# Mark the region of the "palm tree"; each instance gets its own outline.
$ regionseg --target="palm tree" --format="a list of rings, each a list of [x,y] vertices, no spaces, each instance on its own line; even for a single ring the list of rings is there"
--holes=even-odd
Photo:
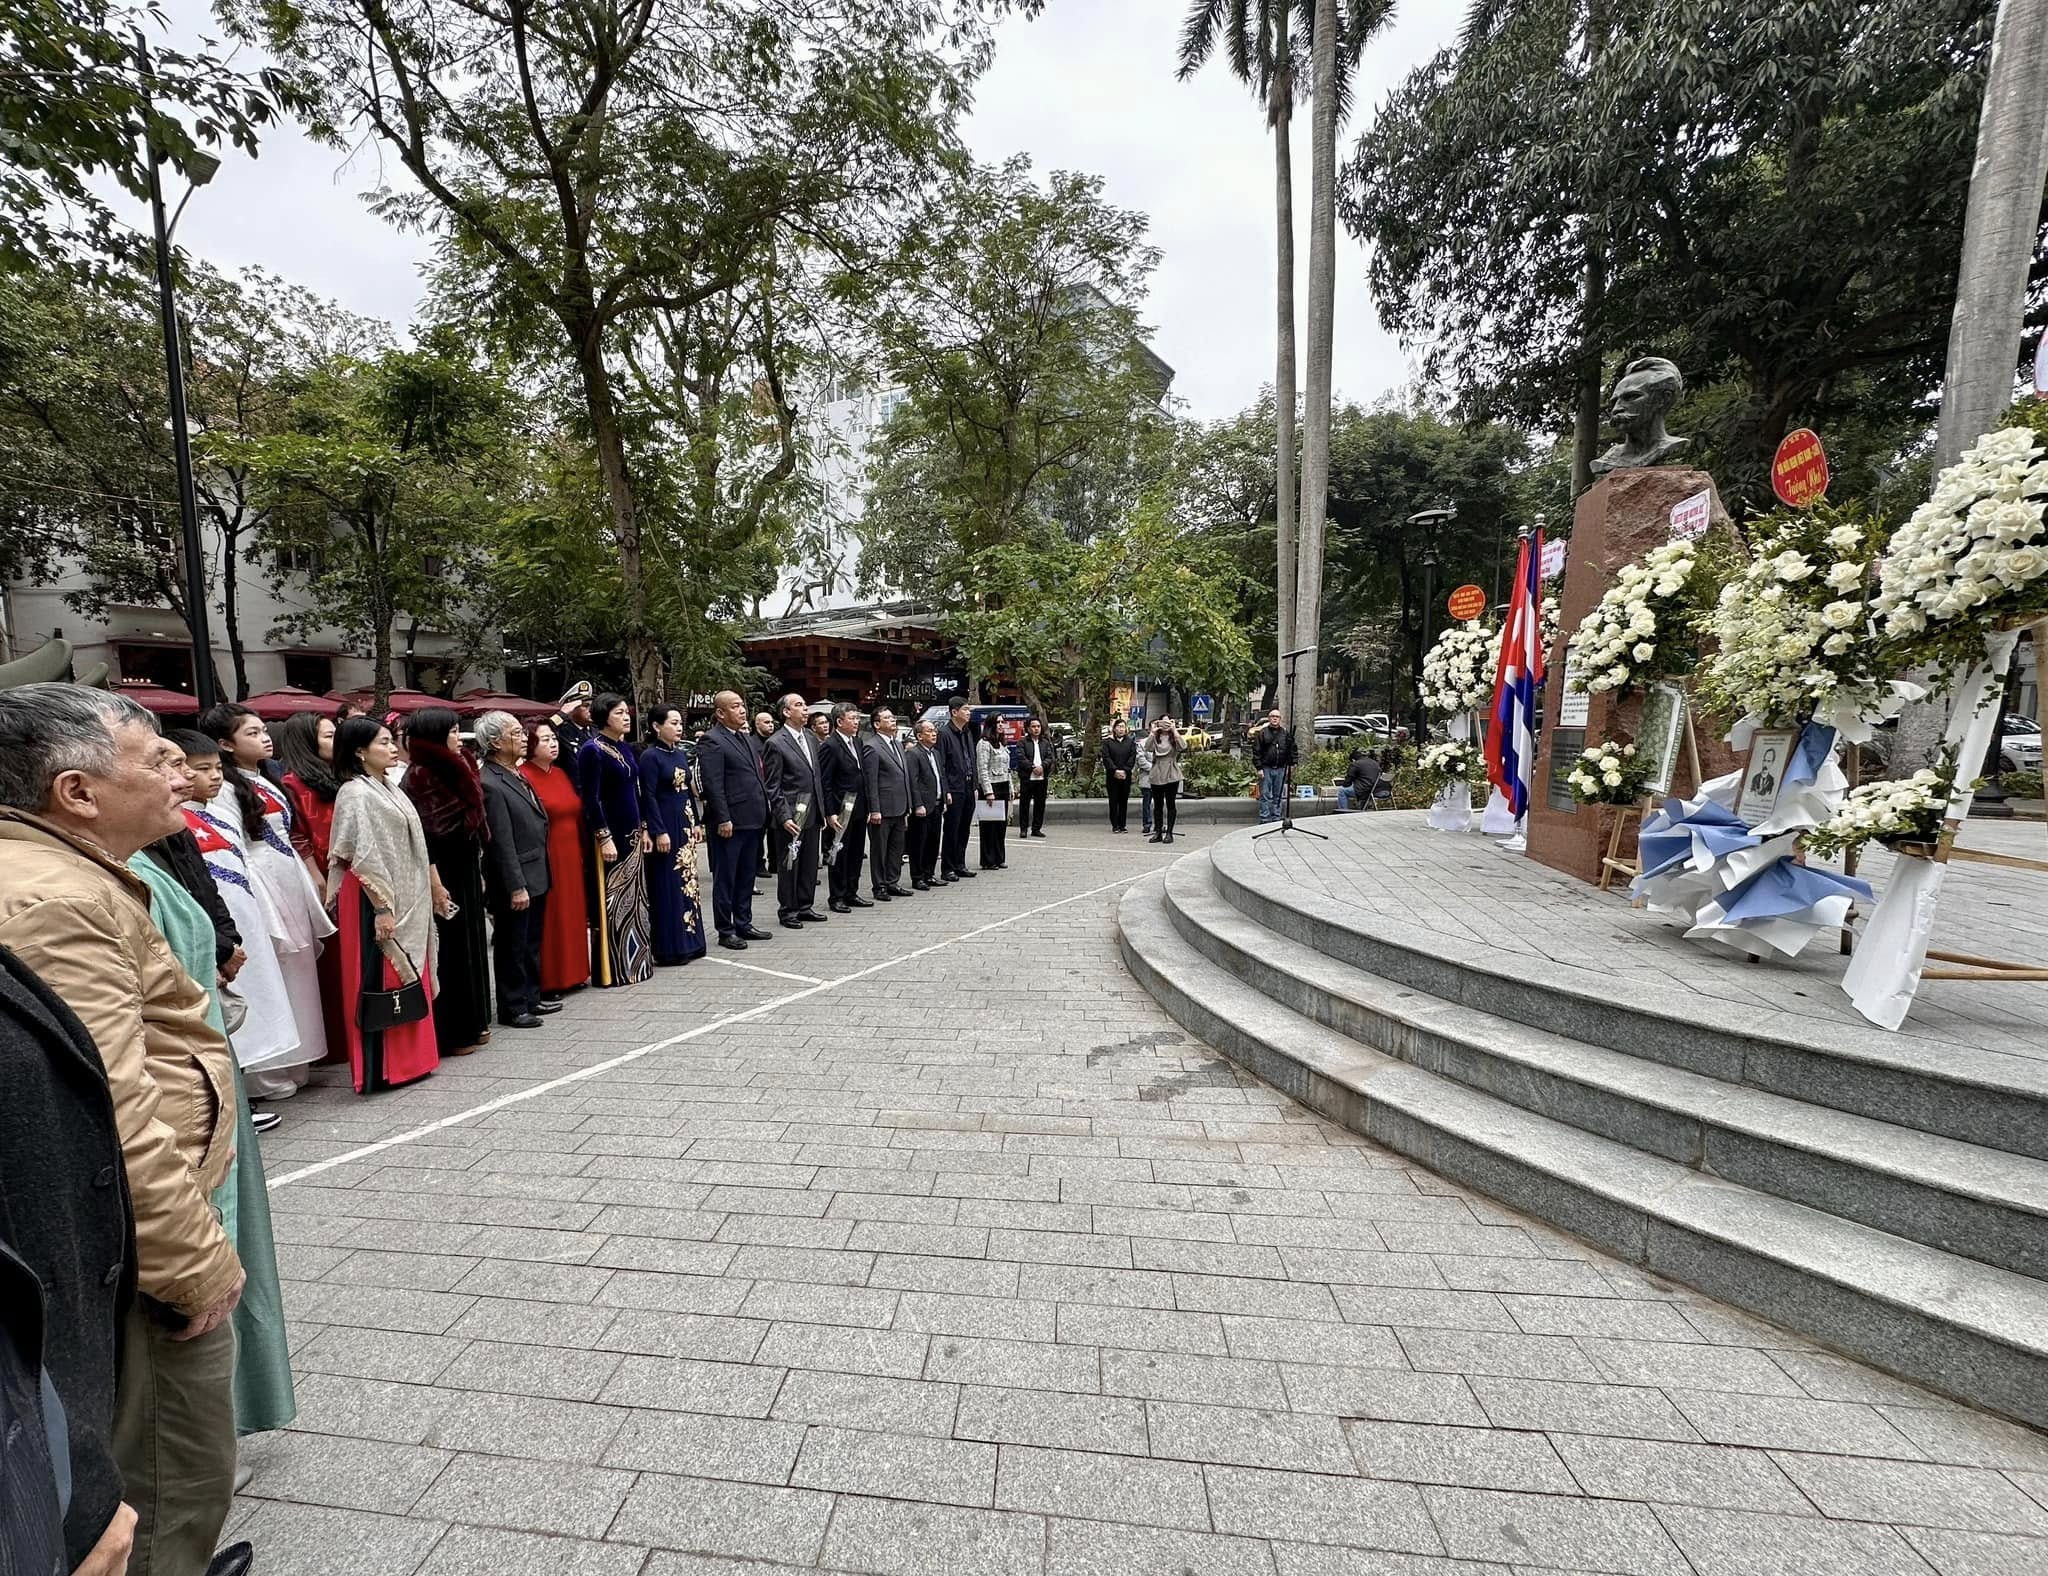
[[[1299,64],[1290,31],[1289,8],[1301,0],[1193,0],[1183,31],[1178,74],[1183,81],[1200,69],[1221,38],[1232,74],[1251,87],[1264,108],[1275,149],[1276,277],[1277,336],[1275,384],[1276,652],[1293,650],[1297,592],[1295,467],[1297,394],[1294,236],[1290,129]],[[1288,708],[1283,664],[1281,705]]]
[[[1392,16],[1393,0],[1351,0],[1340,22],[1336,0],[1193,0],[1182,33],[1179,75],[1192,76],[1222,42],[1232,74],[1251,87],[1264,107],[1275,145],[1276,291],[1275,464],[1278,651],[1295,650],[1299,630],[1313,648],[1319,619],[1326,505],[1333,335],[1336,128],[1348,107],[1350,79],[1367,41]],[[1297,545],[1295,478],[1296,361],[1291,136],[1292,107],[1305,72],[1312,82],[1334,82],[1334,92],[1316,96],[1310,275],[1310,370]],[[1314,708],[1315,653],[1308,652],[1309,686],[1282,699],[1299,742],[1308,745]]]
[[[1328,491],[1334,336],[1336,143],[1338,127],[1348,109],[1351,78],[1367,42],[1393,16],[1394,0],[1312,0],[1310,87],[1314,98],[1309,277],[1307,374],[1304,403],[1296,640],[1304,647],[1310,681],[1305,693],[1297,686],[1289,720],[1299,742],[1311,741],[1317,676]]]

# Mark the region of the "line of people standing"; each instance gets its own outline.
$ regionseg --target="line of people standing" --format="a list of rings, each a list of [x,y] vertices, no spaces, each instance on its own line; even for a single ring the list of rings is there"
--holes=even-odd
[[[787,930],[828,921],[816,904],[819,872],[826,875],[827,909],[843,915],[978,876],[966,863],[970,832],[980,826],[979,869],[1004,869],[1012,755],[995,718],[974,730],[970,702],[954,696],[944,726],[921,720],[906,739],[892,710],[878,707],[870,730],[862,730],[860,710],[849,702],[814,710],[801,695],[787,694],[750,725],[743,697],[725,690],[714,698],[715,721],[699,743],[699,763],[710,831],[714,923],[720,946],[739,951],[773,936],[753,920],[753,880],[765,867],[776,875],[776,922]],[[1020,823],[1020,836],[1043,836],[1042,826]]]

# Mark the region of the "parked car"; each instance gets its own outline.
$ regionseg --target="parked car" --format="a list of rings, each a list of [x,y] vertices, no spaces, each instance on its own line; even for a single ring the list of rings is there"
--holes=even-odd
[[[2000,772],[2021,771],[2040,771],[2042,766],[2041,737],[2038,725],[2033,719],[2009,713],[2004,720],[2000,757]]]

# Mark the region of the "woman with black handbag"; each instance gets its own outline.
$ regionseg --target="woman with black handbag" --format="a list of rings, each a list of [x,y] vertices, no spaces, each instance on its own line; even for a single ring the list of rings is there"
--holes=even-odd
[[[439,1054],[431,1014],[433,917],[448,902],[428,856],[424,827],[406,794],[390,786],[385,775],[397,755],[389,729],[370,717],[346,720],[337,731],[333,765],[339,783],[330,845],[329,896],[335,904],[349,1057],[356,1092],[370,1093],[421,1079],[439,1065]]]

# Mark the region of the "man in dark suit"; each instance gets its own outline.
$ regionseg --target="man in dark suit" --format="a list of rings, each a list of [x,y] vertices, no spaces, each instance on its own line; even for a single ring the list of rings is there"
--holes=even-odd
[[[484,860],[485,889],[492,920],[492,945],[499,1020],[504,1026],[526,1029],[540,1027],[543,1014],[561,1010],[558,1004],[541,1001],[540,954],[550,882],[547,815],[534,790],[516,768],[527,747],[522,725],[507,712],[489,712],[479,718],[475,726],[476,747],[485,758],[481,770],[481,787],[490,834]]]
[[[940,734],[942,782],[949,801],[945,816],[942,852],[942,883],[974,878],[976,873],[966,866],[966,852],[975,807],[975,743],[970,729],[971,707],[965,695],[954,695],[949,702],[949,722]]]
[[[947,798],[943,785],[937,725],[927,720],[917,723],[915,742],[906,748],[911,808],[907,821],[906,845],[913,889],[929,891],[935,878]]]
[[[63,1570],[124,1571],[137,1518],[123,1501],[123,1480],[112,1449],[117,1363],[123,1323],[134,1295],[136,1251],[122,1146],[107,1075],[99,1051],[80,1021],[12,952],[0,947],[0,1089],[0,1232],[41,1286],[40,1364],[62,1408],[68,1433],[69,1506],[62,1520]],[[13,1314],[26,1315],[31,1304],[8,1286],[0,1298]],[[8,1504],[0,1522],[30,1509]]]
[[[764,830],[760,843],[757,876],[764,877],[773,874],[779,868],[776,862],[776,847],[780,834],[778,825],[772,821]],[[767,759],[767,746],[776,730],[775,717],[768,711],[764,710],[753,714],[752,721],[756,745],[765,763]]]
[[[868,803],[866,794],[864,753],[859,742],[859,711],[851,702],[840,702],[831,709],[832,730],[824,749],[821,776],[828,814],[826,823],[834,838],[829,858],[830,907],[841,913],[875,904],[860,893],[860,875],[865,856]]]
[[[778,918],[784,928],[799,929],[805,922],[824,923],[827,917],[814,909],[821,842],[827,803],[819,771],[825,746],[811,736],[807,726],[807,707],[802,695],[785,694],[777,705],[785,722],[766,741],[765,750],[769,794],[781,819],[772,829],[772,858],[777,872]],[[788,858],[792,837],[798,845],[794,861]]]
[[[704,736],[698,757],[713,835],[710,841],[714,891],[714,920],[721,946],[743,951],[749,942],[772,940],[772,933],[756,928],[752,915],[753,879],[760,835],[775,808],[768,790],[766,769],[749,728],[744,699],[733,691],[720,691],[714,698],[715,724]]]
[[[893,711],[879,707],[874,715],[872,736],[867,740],[864,755],[864,783],[868,807],[867,829],[870,846],[872,892],[877,901],[913,895],[901,882],[907,820],[910,809],[909,771]]]

